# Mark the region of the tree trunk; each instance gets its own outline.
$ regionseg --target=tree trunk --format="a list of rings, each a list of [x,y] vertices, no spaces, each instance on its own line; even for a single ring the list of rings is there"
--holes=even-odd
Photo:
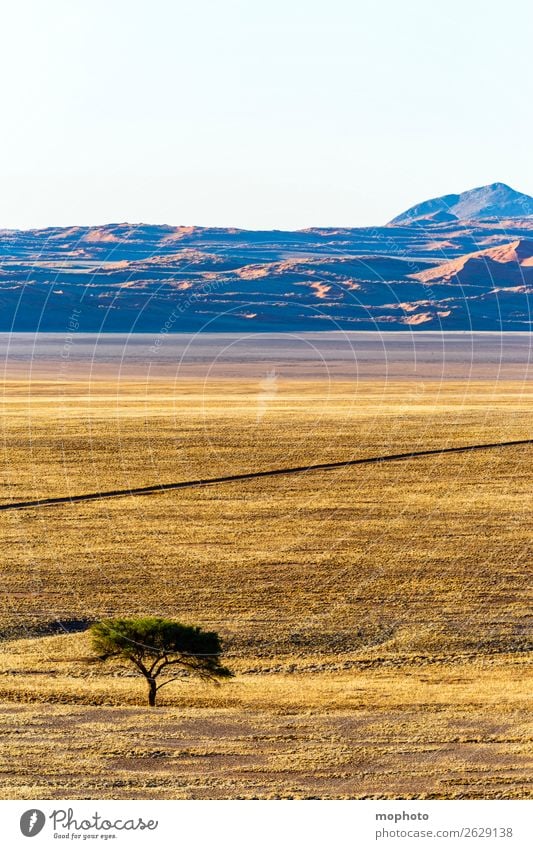
[[[149,691],[148,698],[148,702],[150,707],[155,707],[156,701],[156,680],[153,678],[148,678]]]

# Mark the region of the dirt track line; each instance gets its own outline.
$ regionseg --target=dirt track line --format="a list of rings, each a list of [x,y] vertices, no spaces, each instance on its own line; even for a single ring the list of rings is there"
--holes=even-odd
[[[533,444],[533,439],[443,448],[342,461],[245,473],[220,477],[146,486],[133,488],[90,493],[0,504],[0,511],[17,510],[35,507],[65,504],[110,498],[151,494],[173,490],[206,486],[269,477],[317,471],[326,471],[338,468],[405,460],[434,455],[475,451],[529,444]]]

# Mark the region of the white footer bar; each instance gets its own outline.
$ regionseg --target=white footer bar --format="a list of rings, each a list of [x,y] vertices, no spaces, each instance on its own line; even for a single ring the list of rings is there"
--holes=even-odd
[[[0,801],[2,830],[1,845],[7,847],[87,846],[136,847],[167,849],[182,847],[189,849],[306,849],[365,849],[369,847],[405,849],[432,849],[454,847],[499,847],[503,849],[533,849],[533,801],[502,800],[498,801],[318,801],[41,801]]]

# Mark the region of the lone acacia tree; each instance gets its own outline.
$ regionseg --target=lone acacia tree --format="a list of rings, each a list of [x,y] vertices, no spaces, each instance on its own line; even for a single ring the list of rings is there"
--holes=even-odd
[[[155,707],[157,691],[183,675],[183,671],[197,675],[204,680],[216,682],[220,679],[231,677],[233,673],[219,662],[222,649],[217,632],[207,632],[196,626],[188,626],[175,621],[157,617],[117,618],[104,620],[91,626],[92,647],[102,660],[114,657],[130,661],[146,679],[148,686],[148,702],[151,707]],[[168,676],[176,667],[181,668],[179,673]],[[157,682],[160,676],[164,677],[163,681]]]

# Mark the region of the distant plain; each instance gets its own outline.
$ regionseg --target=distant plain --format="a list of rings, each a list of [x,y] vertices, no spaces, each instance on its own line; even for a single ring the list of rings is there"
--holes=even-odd
[[[321,797],[524,798],[530,794],[533,760],[531,709],[531,445],[213,486],[201,489],[1,513],[3,566],[1,626],[4,638],[0,671],[1,795],[6,798],[152,798]],[[250,337],[170,337],[155,346],[152,337],[63,340],[59,337],[0,337],[5,363],[0,503],[44,497],[458,445],[531,438],[530,337],[525,334],[420,334],[415,337],[306,334],[280,345]],[[85,632],[46,636],[50,624],[129,613],[165,615],[220,630],[236,678],[216,689],[188,680],[165,689],[155,716],[144,707],[143,683],[125,667],[86,663],[90,650]]]

